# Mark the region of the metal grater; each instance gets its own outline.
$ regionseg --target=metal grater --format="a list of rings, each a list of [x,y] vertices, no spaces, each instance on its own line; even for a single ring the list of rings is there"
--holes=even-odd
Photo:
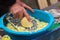
[[[22,24],[21,26],[20,19],[16,18],[14,18],[12,14],[8,14],[6,18],[8,22],[12,24],[15,28],[19,26],[20,26],[24,27],[23,26]],[[24,28],[30,30],[35,30],[37,28],[37,24],[35,20],[32,20],[33,26],[30,28]]]
[[[20,19],[16,18],[15,19],[12,15],[11,17],[12,14],[8,15],[6,19],[8,19],[6,20],[14,26],[20,26]]]

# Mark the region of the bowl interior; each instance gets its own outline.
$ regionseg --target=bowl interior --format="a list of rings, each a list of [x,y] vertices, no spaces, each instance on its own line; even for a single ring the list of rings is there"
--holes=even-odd
[[[40,20],[38,21],[43,21],[49,23],[50,21],[50,17],[46,14],[44,12],[36,11],[33,13],[29,11],[26,12],[28,12],[30,16],[35,17],[33,18]],[[7,26],[5,25],[9,22],[6,20],[6,16],[8,15],[6,15],[3,20],[4,25]]]

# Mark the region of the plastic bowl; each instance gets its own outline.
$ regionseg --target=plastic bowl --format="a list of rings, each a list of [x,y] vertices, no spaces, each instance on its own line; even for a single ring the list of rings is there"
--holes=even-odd
[[[4,30],[4,32],[12,38],[12,40],[30,40],[36,37],[41,35],[42,34],[46,31],[48,31],[48,30],[52,25],[54,22],[54,17],[49,13],[45,12],[41,10],[33,9],[34,11],[34,13],[30,12],[32,11],[27,10],[27,12],[28,12],[30,16],[35,17],[35,18],[40,20],[43,21],[48,22],[48,25],[44,28],[40,30],[39,30],[36,32],[29,33],[27,32],[16,32],[7,28],[4,24],[5,24],[3,20],[5,18],[6,14],[3,15],[0,19],[0,28]]]

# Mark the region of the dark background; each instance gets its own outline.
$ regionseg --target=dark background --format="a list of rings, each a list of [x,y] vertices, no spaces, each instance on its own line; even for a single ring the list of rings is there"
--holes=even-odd
[[[9,12],[9,7],[13,5],[16,1],[17,0],[0,0],[0,17],[4,14],[8,12]],[[28,5],[33,8],[39,9],[37,2],[37,0],[21,0]]]
[[[37,0],[21,0],[28,5],[33,8],[39,9],[38,5]]]
[[[8,12],[9,11],[9,7],[13,5],[14,4],[16,0],[0,0],[0,16]]]

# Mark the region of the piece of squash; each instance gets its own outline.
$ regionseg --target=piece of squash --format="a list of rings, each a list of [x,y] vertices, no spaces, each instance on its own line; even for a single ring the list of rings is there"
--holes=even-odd
[[[33,25],[33,23],[28,21],[26,17],[24,17],[21,21],[21,25],[27,28],[31,28]]]

